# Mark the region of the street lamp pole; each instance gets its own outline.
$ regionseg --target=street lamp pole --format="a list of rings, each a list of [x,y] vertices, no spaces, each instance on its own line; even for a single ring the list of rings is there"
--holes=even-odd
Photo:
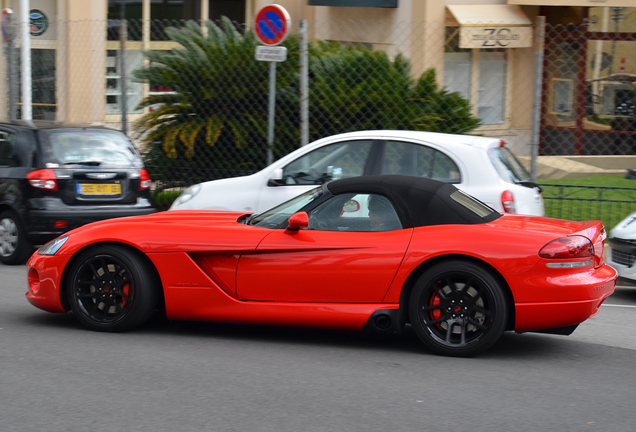
[[[125,56],[125,48],[127,37],[126,8],[126,0],[121,0],[120,7],[121,18],[120,23],[120,74],[121,108],[122,132],[127,135],[128,126],[127,125],[127,86]]]

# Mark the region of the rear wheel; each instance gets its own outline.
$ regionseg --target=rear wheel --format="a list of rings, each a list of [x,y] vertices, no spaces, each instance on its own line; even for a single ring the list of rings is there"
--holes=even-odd
[[[80,322],[91,330],[115,332],[129,330],[142,324],[149,319],[156,307],[159,295],[160,284],[151,265],[141,253],[119,246],[104,245],[92,248],[81,254],[71,269],[67,294],[71,308]]]
[[[25,263],[33,251],[33,246],[26,235],[26,231],[19,217],[12,211],[6,210],[0,214],[0,261],[4,264],[8,265],[21,264]]]
[[[480,266],[466,261],[455,260],[441,263],[427,270],[418,280],[410,296],[409,309],[411,323],[416,334],[427,347],[439,354],[453,356],[471,356],[490,348],[501,336],[505,328],[508,314],[505,296],[499,283],[490,272]]]

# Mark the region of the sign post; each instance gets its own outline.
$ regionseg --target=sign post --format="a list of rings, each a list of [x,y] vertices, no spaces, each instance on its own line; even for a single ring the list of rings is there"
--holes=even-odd
[[[255,54],[256,61],[269,61],[269,95],[268,130],[268,151],[267,158],[269,166],[273,161],[274,122],[275,118],[276,78],[276,63],[285,61],[287,57],[287,48],[275,46],[284,41],[291,27],[291,19],[289,13],[282,6],[275,4],[270,4],[260,9],[255,16],[254,25],[254,33],[257,38],[264,46],[257,46]]]

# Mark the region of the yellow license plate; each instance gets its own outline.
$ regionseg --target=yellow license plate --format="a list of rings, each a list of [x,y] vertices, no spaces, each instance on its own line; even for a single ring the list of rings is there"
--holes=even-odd
[[[82,195],[117,195],[121,194],[121,184],[78,184],[78,193]]]

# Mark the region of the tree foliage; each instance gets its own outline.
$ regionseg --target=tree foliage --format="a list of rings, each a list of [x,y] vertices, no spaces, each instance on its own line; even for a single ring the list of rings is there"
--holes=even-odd
[[[325,49],[312,51],[311,64],[312,80],[310,88],[312,138],[343,132],[370,129],[399,129],[456,133],[467,132],[479,126],[479,120],[472,115],[469,102],[458,93],[439,88],[434,69],[427,70],[416,80],[411,77],[410,61],[399,53],[392,61],[384,51],[374,51],[361,47],[342,47],[338,49],[330,45],[322,45]]]
[[[150,64],[134,72],[135,79],[170,89],[171,93],[152,95],[142,100],[138,108],[153,107],[153,111],[142,116],[135,126],[136,131],[143,135],[146,142],[162,141],[165,154],[176,158],[178,141],[184,146],[185,158],[193,157],[196,141],[201,138],[207,145],[214,146],[224,129],[229,129],[238,148],[244,148],[251,133],[266,138],[269,73],[267,63],[254,60],[254,51],[258,44],[252,32],[242,35],[226,17],[220,26],[208,20],[204,28],[190,21],[183,29],[167,28],[166,33],[170,39],[180,44],[183,48],[172,51],[150,51],[145,54]],[[294,103],[297,99],[297,94],[293,89],[293,83],[297,78],[292,61],[277,69],[278,97],[281,104]],[[293,49],[294,41],[293,37],[288,44]]]

